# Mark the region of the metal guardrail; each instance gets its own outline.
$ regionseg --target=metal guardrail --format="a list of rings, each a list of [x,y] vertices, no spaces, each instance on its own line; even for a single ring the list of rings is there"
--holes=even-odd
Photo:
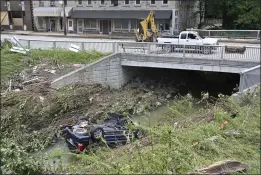
[[[85,42],[63,41],[53,41],[31,40],[26,40],[18,39],[22,46],[28,49],[69,49],[71,44],[79,46],[81,50],[88,51],[96,51],[106,53],[114,53],[118,52],[125,53],[132,53],[147,54],[163,56],[168,56],[190,58],[215,59],[240,60],[245,60],[260,61],[260,47],[246,47],[242,50],[235,50],[231,52],[224,46],[206,46],[184,45],[162,44],[154,43],[140,42]]]
[[[249,89],[255,86],[260,84],[260,65],[259,64],[258,66],[245,70],[241,72],[240,73],[240,79],[239,92],[243,92],[247,89]]]
[[[187,31],[195,31],[199,33],[199,34],[207,37],[222,38],[230,38],[247,39],[255,39],[260,40],[260,30],[211,30],[193,29],[187,29]]]
[[[238,60],[249,60],[259,62],[260,60],[260,48],[258,47],[243,47],[239,49],[232,49],[225,46],[204,46],[188,45],[164,44],[150,43],[146,43],[146,45],[143,44],[145,43],[132,43],[134,44],[128,46],[124,49],[120,48],[118,48],[118,52],[132,53],[147,54],[151,55],[168,56],[188,58],[192,58],[213,59]],[[121,47],[121,44],[118,45]]]

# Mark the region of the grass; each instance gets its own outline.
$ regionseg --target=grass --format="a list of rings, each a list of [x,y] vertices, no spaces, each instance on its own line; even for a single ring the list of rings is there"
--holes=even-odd
[[[78,63],[81,64],[88,64],[97,60],[109,54],[110,53],[102,53],[94,51],[90,52],[79,52],[77,53],[66,50],[32,50],[26,55],[11,52],[9,47],[5,44],[1,50],[1,78],[4,79],[11,77],[30,65],[38,64],[43,58],[47,58],[57,62],[59,63],[70,64]]]
[[[175,100],[169,107],[168,115],[160,117],[158,122],[158,126],[146,128],[147,134],[146,138],[150,144],[144,145],[143,140],[138,140],[130,144],[114,149],[103,147],[97,148],[94,153],[74,155],[79,160],[63,168],[63,172],[76,173],[83,173],[88,172],[105,174],[103,173],[133,174],[144,173],[157,174],[176,173],[181,174],[195,171],[197,169],[205,167],[217,161],[228,159],[236,160],[249,165],[251,169],[247,174],[260,174],[260,93],[254,97],[250,96],[246,97],[244,102],[240,103],[234,103],[230,97],[221,97],[213,104],[205,103],[201,107],[196,107],[194,99],[190,97],[187,97]],[[240,131],[240,135],[231,135],[225,133],[232,130]],[[226,119],[228,123],[222,130],[220,126]],[[235,118],[230,118],[234,111],[239,112]],[[213,118],[213,122],[205,122],[209,116]],[[209,139],[212,137],[217,137],[218,141],[214,142]],[[175,122],[178,122],[177,127],[173,127]]]

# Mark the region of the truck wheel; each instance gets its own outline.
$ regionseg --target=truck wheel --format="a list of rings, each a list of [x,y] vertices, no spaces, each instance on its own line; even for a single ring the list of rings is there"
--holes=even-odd
[[[94,141],[99,141],[103,136],[104,138],[104,132],[103,128],[99,127],[98,128],[94,128],[91,132],[91,136]]]

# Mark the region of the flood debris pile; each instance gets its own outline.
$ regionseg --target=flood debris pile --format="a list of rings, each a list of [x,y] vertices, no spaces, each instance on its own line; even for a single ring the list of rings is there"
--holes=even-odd
[[[7,93],[2,96],[2,116],[1,114],[2,124],[1,129],[7,138],[15,135],[17,142],[32,151],[40,146],[45,146],[52,141],[54,134],[55,136],[57,126],[66,123],[72,123],[76,121],[79,116],[88,116],[92,122],[96,122],[100,119],[105,119],[107,112],[113,112],[130,115],[142,113],[148,110],[152,110],[167,102],[175,91],[169,87],[163,88],[154,84],[152,85],[142,86],[138,82],[134,81],[119,90],[115,90],[97,85],[77,85],[65,87],[58,90],[50,89],[47,83],[45,87],[35,88],[40,83],[32,83],[31,89],[29,83],[19,91],[12,91]],[[154,85],[153,90],[148,88]]]
[[[80,173],[88,172],[99,173],[140,174],[138,173],[161,174],[228,174],[237,173],[260,174],[260,93],[255,95],[250,95],[248,103],[237,104],[231,101],[231,97],[225,96],[220,96],[214,103],[209,103],[207,99],[201,100],[202,106],[194,103],[199,101],[195,99],[190,95],[183,97],[175,98],[173,103],[169,103],[169,113],[165,116],[159,116],[158,125],[147,128],[146,136],[143,138],[125,146],[116,149],[102,148],[97,148],[94,155],[90,154],[86,155],[77,155],[78,161],[67,166],[64,166],[61,172]],[[241,134],[226,134],[232,130],[239,130]],[[232,109],[237,110],[236,116],[234,115]],[[220,163],[221,160],[225,160]]]

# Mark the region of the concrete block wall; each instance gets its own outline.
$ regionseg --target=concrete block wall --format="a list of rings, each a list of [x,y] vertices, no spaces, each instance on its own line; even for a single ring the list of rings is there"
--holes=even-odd
[[[89,65],[69,73],[55,80],[51,83],[51,87],[54,88],[59,88],[64,86],[73,84],[77,83],[82,84],[92,84],[96,83],[101,84],[105,86],[111,86],[109,87],[118,89],[119,88],[126,83],[134,76],[136,72],[134,71],[130,71],[130,69],[125,67],[121,66],[120,54],[113,54],[111,55],[106,57]]]

